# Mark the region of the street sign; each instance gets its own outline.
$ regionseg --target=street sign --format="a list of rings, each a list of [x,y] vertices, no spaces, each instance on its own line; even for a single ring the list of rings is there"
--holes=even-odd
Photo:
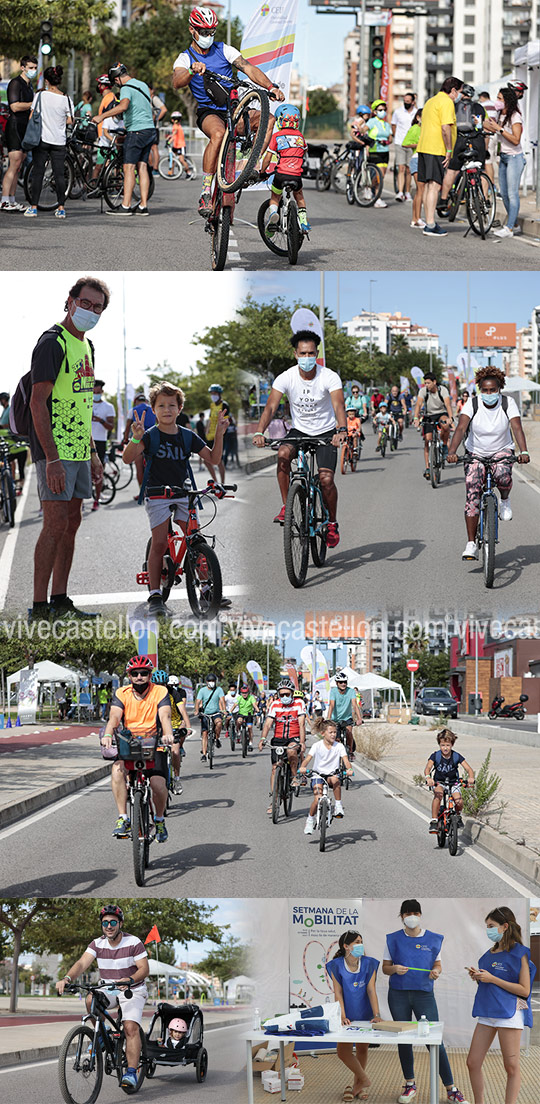
[[[419,666],[419,661],[417,660],[412,659],[407,661],[407,669],[411,672],[415,672],[418,670]]]
[[[493,348],[504,349],[516,347],[516,323],[470,323],[470,346],[476,348]],[[469,324],[463,323],[463,343],[466,348],[469,343]]]

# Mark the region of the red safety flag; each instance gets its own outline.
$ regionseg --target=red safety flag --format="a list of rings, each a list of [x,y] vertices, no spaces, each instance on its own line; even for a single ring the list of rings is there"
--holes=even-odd
[[[162,941],[158,930],[156,925],[154,925],[151,930],[148,934],[145,940],[145,945],[149,943],[154,942],[158,943]]]

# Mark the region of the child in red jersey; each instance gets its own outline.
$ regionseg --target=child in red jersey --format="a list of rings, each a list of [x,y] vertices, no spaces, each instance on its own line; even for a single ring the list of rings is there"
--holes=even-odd
[[[278,208],[283,188],[283,179],[297,178],[299,186],[295,194],[298,207],[299,221],[303,232],[307,234],[311,228],[307,220],[306,206],[301,184],[304,152],[307,148],[306,140],[300,131],[300,111],[291,104],[280,104],[275,113],[275,122],[276,130],[271,139],[262,164],[262,171],[265,172],[271,161],[276,162],[269,206],[265,216],[265,227],[269,238],[274,234],[278,224]]]

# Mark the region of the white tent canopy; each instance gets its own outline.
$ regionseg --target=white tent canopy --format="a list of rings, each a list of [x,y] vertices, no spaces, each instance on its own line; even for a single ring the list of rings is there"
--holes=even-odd
[[[35,663],[34,669],[37,673],[39,683],[47,683],[51,684],[65,682],[70,682],[76,686],[77,696],[79,691],[79,677],[78,673],[48,660]],[[24,667],[7,678],[8,696],[10,695],[14,686],[19,684],[22,672],[29,669]]]
[[[362,694],[369,692],[371,699],[371,712],[374,713],[374,692],[377,691],[399,691],[399,697],[405,706],[407,703],[406,698],[402,686],[398,683],[372,671],[365,674],[359,674],[350,667],[342,667],[338,673],[347,675],[348,685],[358,690]],[[331,686],[336,686],[336,675],[330,681]]]
[[[241,988],[255,990],[255,984],[254,980],[244,975],[240,975],[232,978],[224,982],[224,988],[226,996],[228,1000],[236,1000],[238,992]]]
[[[537,383],[527,378],[519,376],[512,376],[507,378],[503,389],[504,393],[508,393],[526,391],[540,391],[540,384]]]

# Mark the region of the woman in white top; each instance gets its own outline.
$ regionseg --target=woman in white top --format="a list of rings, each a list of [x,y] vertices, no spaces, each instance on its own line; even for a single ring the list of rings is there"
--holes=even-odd
[[[500,90],[495,106],[499,109],[497,121],[486,117],[484,121],[484,130],[489,133],[497,134],[500,140],[499,188],[507,214],[507,225],[493,232],[500,237],[512,236],[519,211],[520,202],[519,193],[520,180],[525,166],[525,158],[521,143],[523,128],[523,121],[516,92],[513,88],[505,87]]]
[[[479,558],[476,537],[481,498],[485,481],[485,466],[482,459],[490,458],[495,461],[492,471],[494,481],[500,491],[501,501],[499,517],[506,522],[513,518],[509,498],[512,485],[512,464],[515,458],[514,438],[519,449],[517,463],[528,463],[530,459],[518,408],[512,396],[500,396],[506,381],[505,373],[500,369],[488,366],[476,371],[475,380],[478,394],[467,400],[462,409],[457,426],[449,446],[448,463],[457,462],[457,450],[464,437],[466,446],[465,461],[466,493],[465,518],[467,533],[467,543],[461,559],[470,560]]]
[[[44,72],[45,89],[36,94],[32,106],[33,113],[39,95],[41,108],[42,122],[41,141],[33,151],[32,194],[32,204],[25,212],[25,217],[36,217],[46,164],[50,158],[55,183],[58,205],[54,215],[58,218],[65,218],[65,169],[66,147],[66,123],[73,123],[74,109],[70,98],[64,95],[59,87],[63,74],[63,66],[48,67]]]

